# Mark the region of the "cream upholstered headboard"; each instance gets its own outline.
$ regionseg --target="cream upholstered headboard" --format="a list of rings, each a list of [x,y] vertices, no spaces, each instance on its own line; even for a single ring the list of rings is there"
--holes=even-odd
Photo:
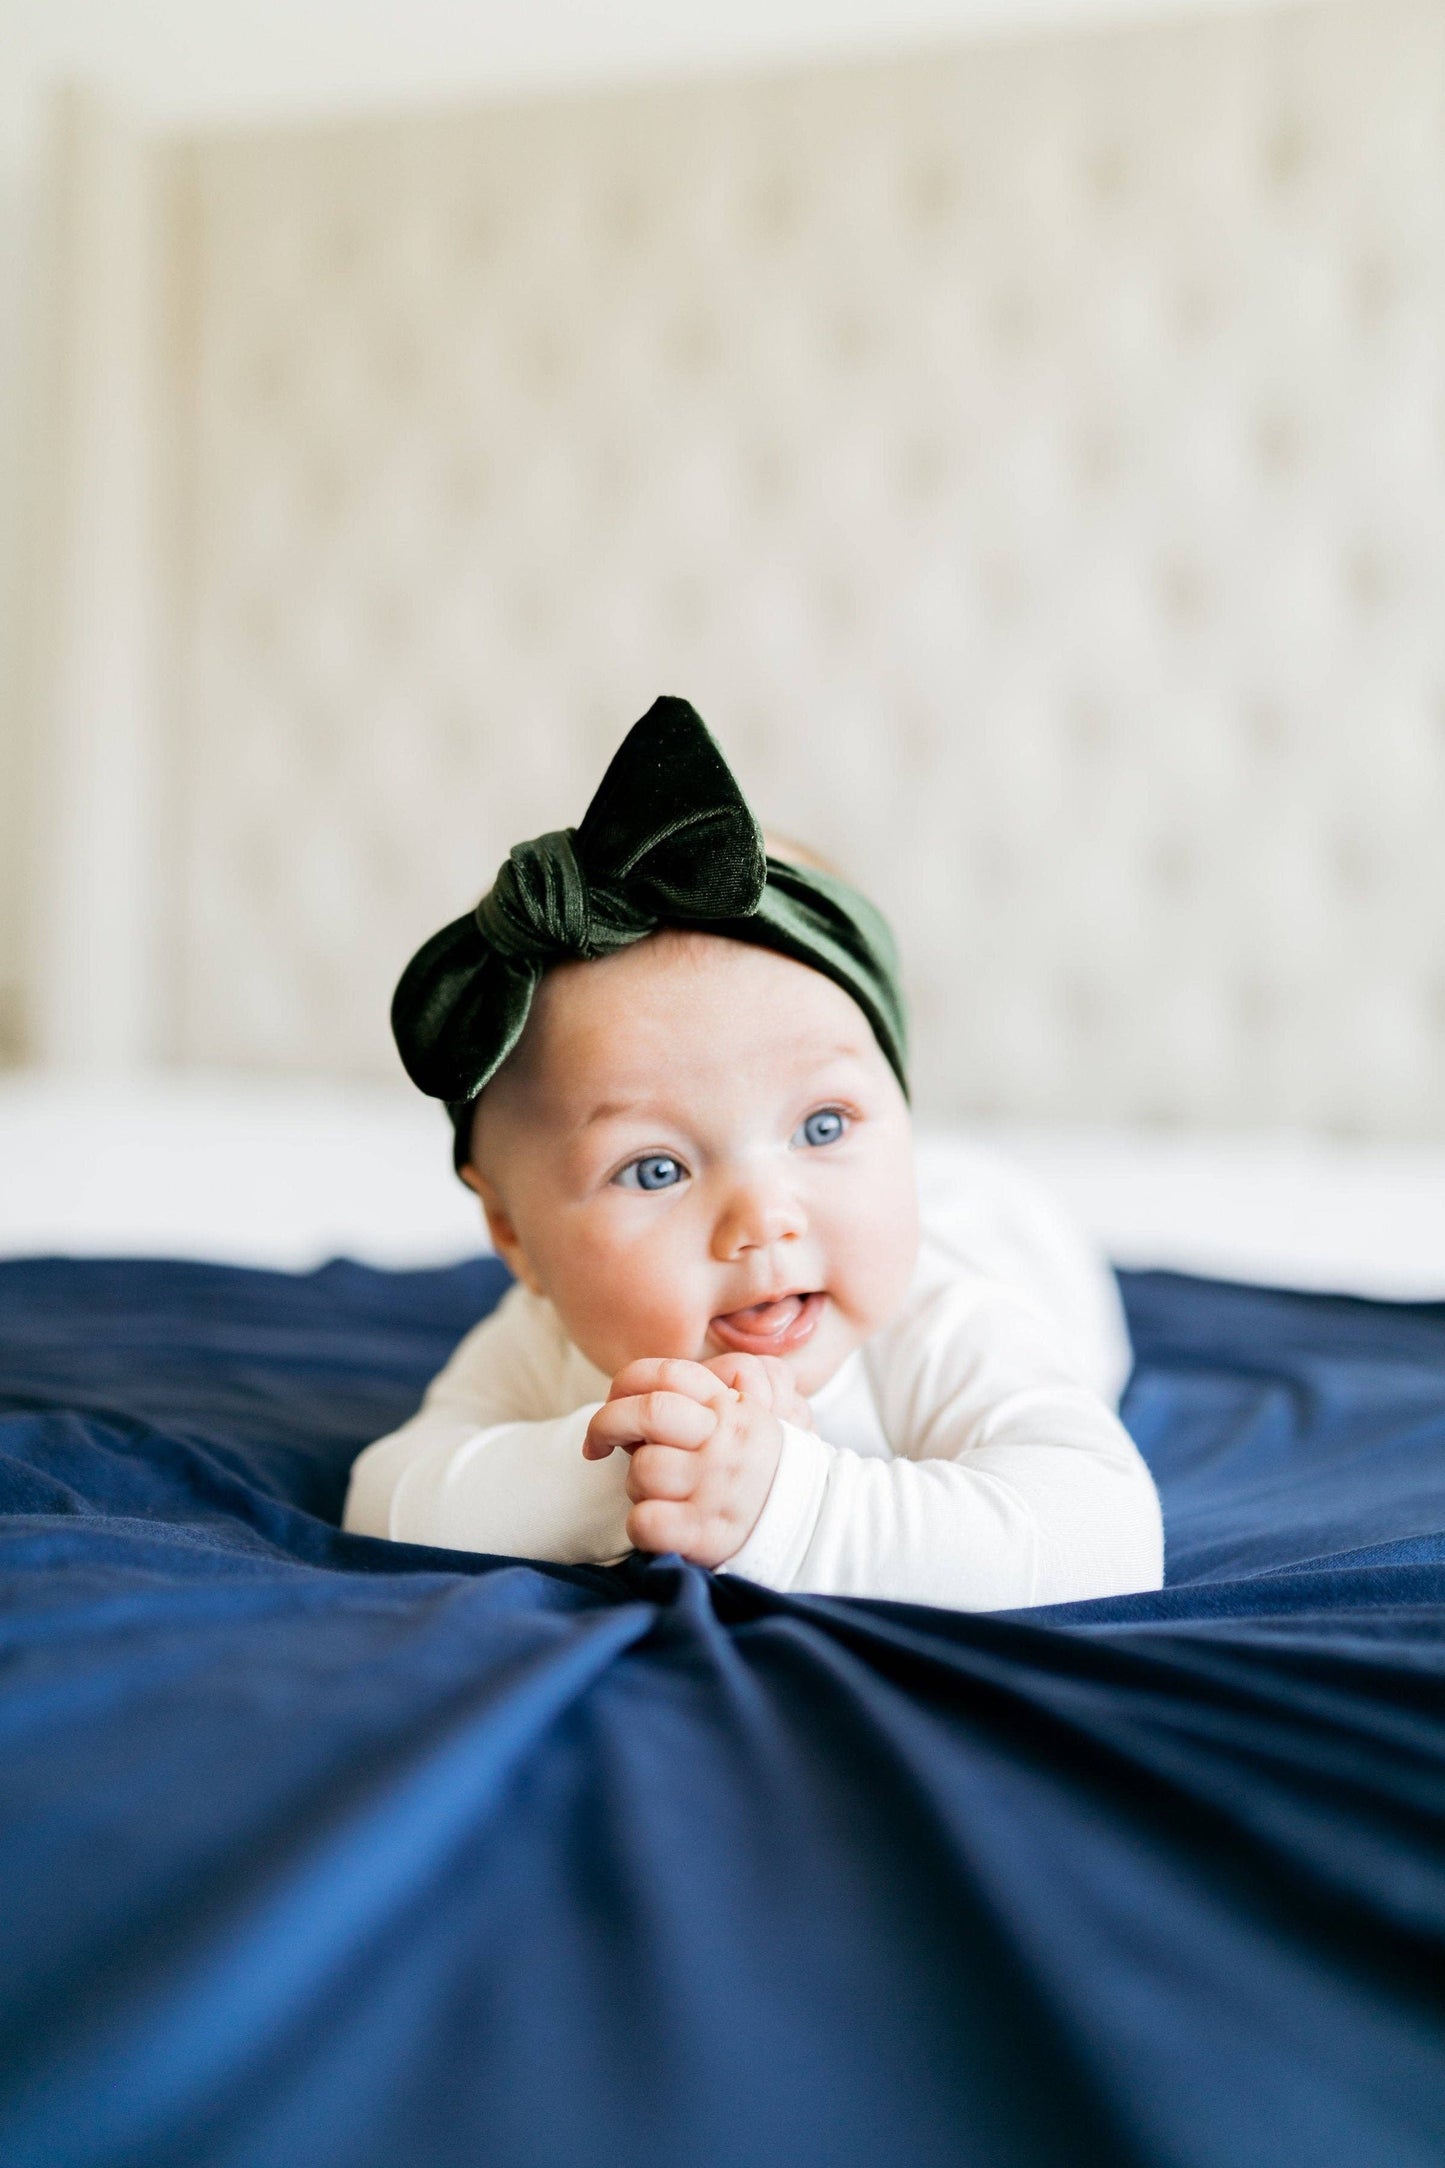
[[[837,858],[891,913],[909,965],[921,1105],[934,1113],[1306,1124],[1388,1133],[1445,1134],[1445,12],[1430,0],[1351,3],[1034,39],[775,76],[185,141],[162,159],[170,328],[164,866],[165,1050],[181,1061],[390,1074],[389,989],[415,942],[479,895],[511,841],[576,819],[620,734],[659,690],[686,693],[708,718],[765,818]]]

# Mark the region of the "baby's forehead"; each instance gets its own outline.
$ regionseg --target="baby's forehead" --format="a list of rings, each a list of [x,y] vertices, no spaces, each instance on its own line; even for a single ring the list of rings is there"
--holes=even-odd
[[[800,1031],[836,1029],[840,1016],[855,1035],[868,1035],[867,1020],[848,994],[820,972],[768,946],[687,928],[665,927],[606,958],[561,964],[546,972],[532,1004],[541,1036],[560,1027],[612,1026],[619,1021],[639,1029],[659,1019],[680,1027],[693,1017],[735,1013],[763,1023],[773,1016],[784,1017]]]
[[[534,1087],[561,1088],[570,1099],[585,1078],[614,1073],[642,1077],[713,1072],[720,1060],[770,1076],[782,1067],[805,1069],[848,1055],[868,1061],[877,1046],[865,1014],[842,988],[813,968],[763,946],[687,929],[664,928],[610,957],[586,962],[569,961],[548,971],[537,989],[519,1055]]]

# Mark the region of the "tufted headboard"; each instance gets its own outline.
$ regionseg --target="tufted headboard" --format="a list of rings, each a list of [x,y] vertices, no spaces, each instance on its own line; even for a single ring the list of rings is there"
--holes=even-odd
[[[1308,1125],[1389,1134],[1445,1135],[1445,12],[1431,0],[1349,2],[1024,39],[792,73],[172,142],[159,159],[167,296],[158,920],[165,989],[156,1043],[177,1061],[390,1075],[389,989],[416,941],[478,896],[511,841],[577,819],[616,739],[659,690],[686,693],[708,718],[765,818],[837,859],[893,916],[908,961],[921,1106],[934,1114]]]

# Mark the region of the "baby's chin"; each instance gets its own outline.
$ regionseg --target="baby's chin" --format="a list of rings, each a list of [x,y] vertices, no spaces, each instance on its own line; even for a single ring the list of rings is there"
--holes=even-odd
[[[839,1351],[831,1352],[823,1350],[807,1351],[794,1358],[784,1357],[793,1373],[796,1388],[803,1398],[810,1399],[828,1385],[854,1350],[849,1346]]]

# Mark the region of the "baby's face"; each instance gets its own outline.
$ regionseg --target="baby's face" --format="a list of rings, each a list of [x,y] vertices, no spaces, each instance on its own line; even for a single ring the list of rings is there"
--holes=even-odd
[[[708,1358],[732,1349],[783,1356],[804,1396],[820,1389],[851,1351],[895,1315],[909,1284],[918,1248],[917,1205],[908,1104],[859,1007],[828,978],[773,951],[706,934],[666,929],[604,959],[554,966],[540,982],[521,1042],[478,1102],[468,1177],[483,1199],[495,1245],[519,1278],[552,1301],[572,1341],[608,1377],[639,1356]]]

